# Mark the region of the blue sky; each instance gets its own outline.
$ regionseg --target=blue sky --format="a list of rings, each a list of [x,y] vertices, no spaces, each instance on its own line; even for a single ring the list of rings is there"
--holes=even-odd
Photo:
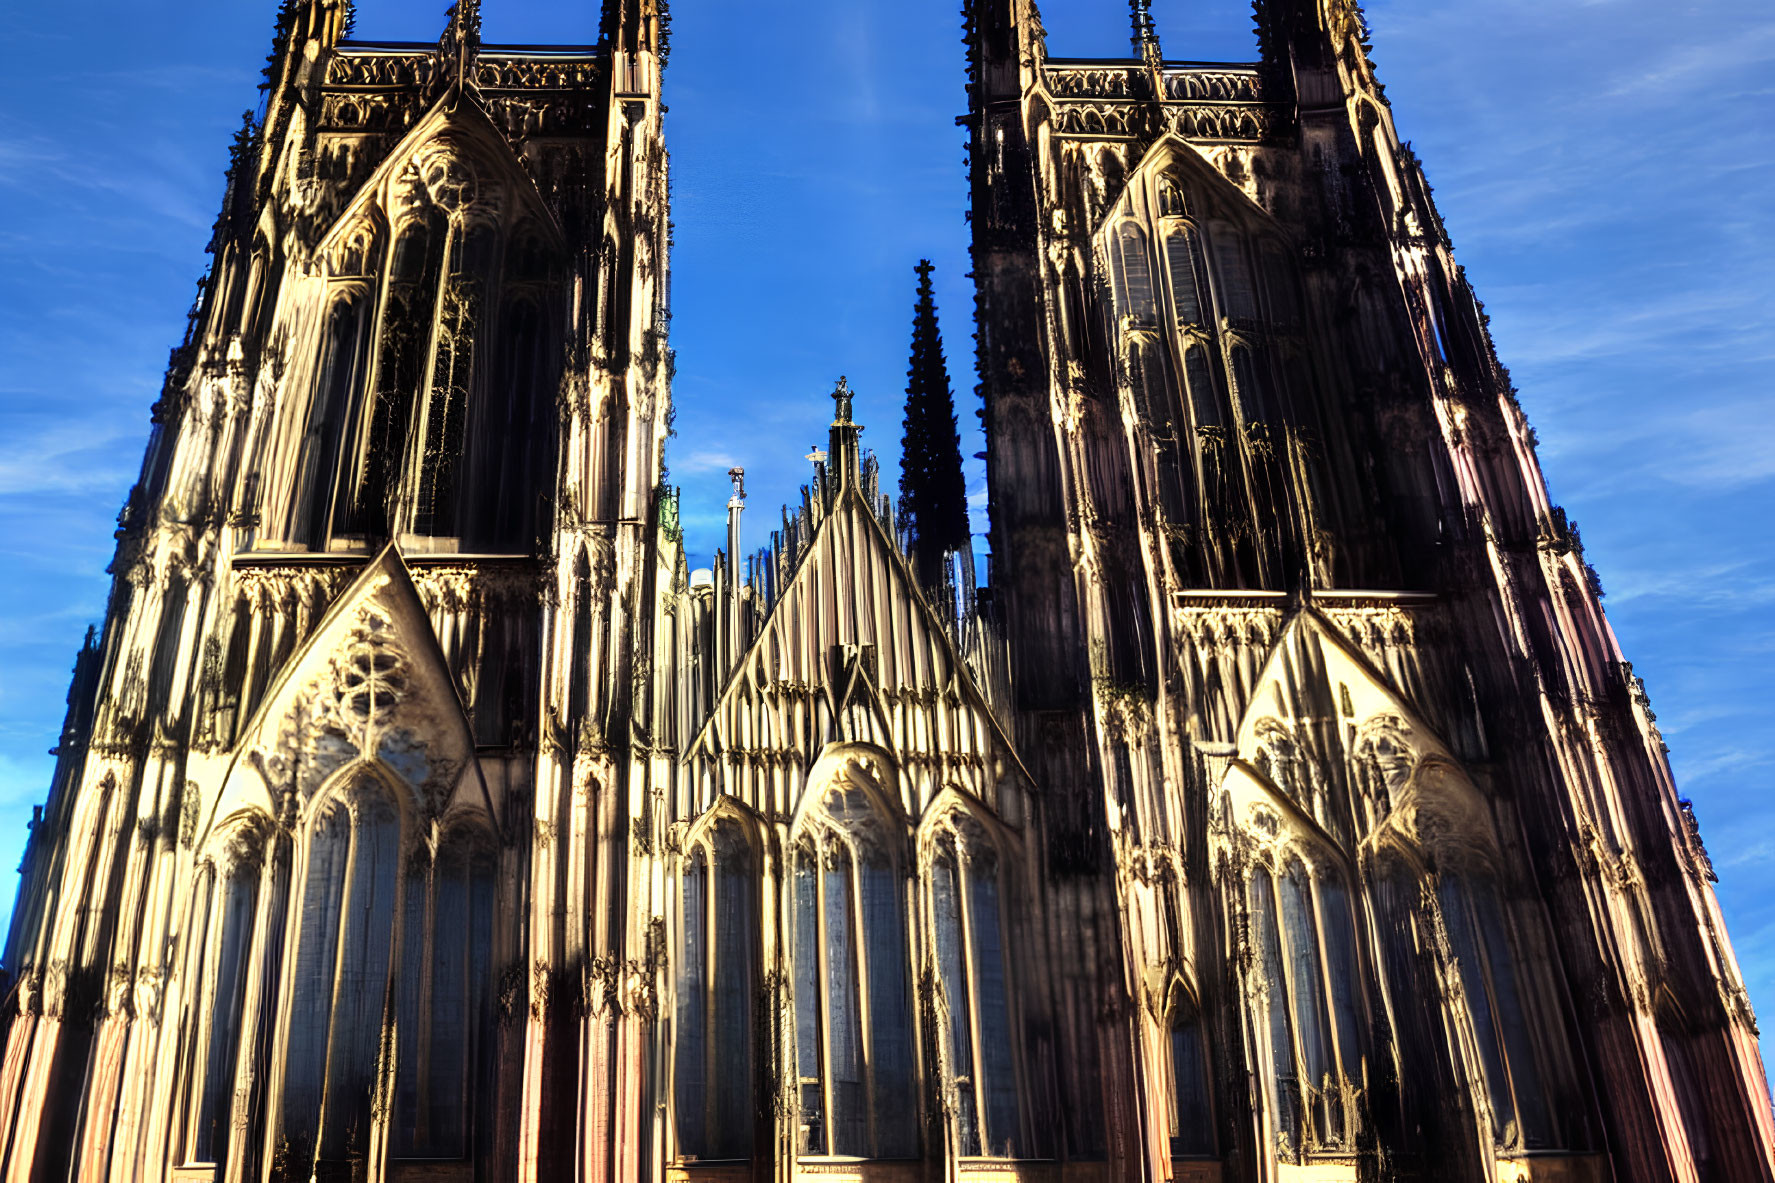
[[[1374,0],[1368,6],[1379,66],[1404,136],[1413,140],[1539,435],[1554,494],[1580,524],[1615,628],[1648,689],[1721,877],[1719,892],[1759,1013],[1775,1020],[1775,730],[1764,672],[1775,653],[1775,406],[1768,376],[1775,359],[1775,225],[1775,10],[1762,0]],[[669,127],[675,174],[674,341],[679,357],[672,479],[683,485],[689,544],[701,562],[718,542],[730,464],[748,468],[753,543],[804,476],[803,452],[823,435],[835,376],[849,374],[869,441],[892,457],[897,441],[917,258],[931,256],[956,389],[972,391],[962,140],[952,120],[964,107],[957,0],[675,0]],[[0,858],[7,897],[30,810],[46,790],[71,660],[87,624],[102,618],[115,513],[135,473],[168,350],[178,340],[219,198],[227,147],[268,46],[274,0],[87,0],[80,4],[11,6],[0,90],[0,566]],[[1169,57],[1243,61],[1256,53],[1243,0],[1154,0]],[[485,0],[488,40],[590,40],[597,21],[591,0]],[[1129,51],[1122,0],[1044,0],[1053,55],[1111,56]],[[432,39],[447,0],[360,0],[360,36]]]

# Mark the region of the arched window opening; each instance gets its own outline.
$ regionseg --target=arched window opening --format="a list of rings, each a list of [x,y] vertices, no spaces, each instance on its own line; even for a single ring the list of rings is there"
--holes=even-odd
[[[1344,1149],[1354,1144],[1358,1117],[1355,1107],[1365,1074],[1356,951],[1347,891],[1335,874],[1308,871],[1298,859],[1291,859],[1279,882],[1263,867],[1252,874],[1250,902],[1272,1063],[1268,1094],[1284,1153],[1293,1156]]]
[[[1199,1011],[1189,1000],[1180,1000],[1174,1007],[1170,1037],[1171,1069],[1169,1100],[1170,1149],[1173,1157],[1184,1158],[1214,1157],[1217,1151],[1209,1077],[1207,1051]]]
[[[186,1161],[199,1164],[219,1162],[226,1157],[236,1068],[240,1051],[249,964],[255,926],[258,883],[258,862],[237,858],[219,873],[212,864],[204,869],[191,918],[200,935],[196,1029]]]
[[[363,381],[367,358],[367,298],[347,296],[335,301],[327,319],[321,363],[299,454],[294,512],[289,533],[292,542],[314,549],[325,549],[329,535],[332,494],[341,481],[342,450],[347,424]]]
[[[203,1058],[201,1099],[194,1132],[193,1161],[216,1162],[225,1157],[236,1066],[238,1060],[251,949],[255,923],[258,885],[258,865],[238,864],[229,868],[223,878],[218,915],[215,922],[214,956],[206,976],[209,990],[207,1028]]]
[[[1160,177],[1157,187],[1160,216],[1168,217],[1185,215],[1187,210],[1184,191],[1172,177]]]
[[[1249,902],[1262,1010],[1270,1067],[1267,1096],[1280,1152],[1291,1157],[1301,1153],[1301,1093],[1296,1061],[1292,1013],[1287,990],[1282,947],[1276,919],[1276,896],[1273,879],[1267,870],[1259,868],[1252,877]]]
[[[1555,1148],[1559,1141],[1522,999],[1516,960],[1510,946],[1505,917],[1496,886],[1491,881],[1450,874],[1440,881],[1438,896],[1480,1054],[1498,1144],[1511,1149],[1539,1150]]]
[[[1152,271],[1148,252],[1146,231],[1137,222],[1124,220],[1118,227],[1113,245],[1114,300],[1119,321],[1152,328],[1157,321]]]
[[[1185,373],[1194,424],[1197,428],[1223,426],[1222,398],[1215,385],[1207,352],[1201,345],[1190,345],[1185,354]]]
[[[963,822],[966,842],[949,832],[938,841],[930,877],[937,971],[948,1020],[945,1031],[950,1093],[955,1105],[959,1155],[1015,1158],[1022,1143],[1007,994],[997,857],[979,828]]]
[[[358,459],[355,487],[341,533],[367,537],[386,537],[395,519],[395,502],[411,430],[416,395],[424,381],[446,225],[436,210],[406,225],[396,239],[381,324],[374,397]]]
[[[1174,398],[1172,394],[1166,352],[1160,341],[1149,334],[1130,334],[1128,350],[1129,379],[1136,398],[1138,412],[1149,423],[1162,430],[1174,423],[1176,415]]]
[[[247,596],[235,598],[230,617],[229,638],[224,656],[220,693],[216,704],[213,734],[223,746],[232,746],[237,728],[250,711],[245,702],[254,620]]]
[[[401,963],[396,985],[396,1079],[391,1148],[399,1158],[460,1159],[470,1154],[475,1118],[471,1104],[482,1051],[474,1036],[486,1026],[491,993],[496,858],[488,846],[459,831],[443,844],[434,860],[415,859],[408,868],[400,938]]]
[[[242,336],[249,342],[257,340],[265,298],[269,247],[261,238],[255,242],[243,301],[239,330]]]
[[[156,714],[165,713],[169,718],[178,714],[172,692],[180,662],[182,636],[189,597],[189,588],[183,577],[176,574],[169,578],[164,594],[152,652],[148,688],[148,709]]]
[[[475,427],[469,442],[473,472],[467,486],[473,490],[465,527],[468,548],[493,554],[527,551],[532,547],[540,481],[552,475],[551,431],[545,420],[553,401],[547,397],[555,378],[542,309],[534,297],[522,295],[508,298],[500,313],[491,379],[480,393]]]
[[[344,797],[331,800],[311,831],[305,869],[290,1006],[283,1104],[283,1135],[297,1157],[334,1163],[367,1149],[395,929],[400,829],[395,806],[379,781],[365,774]]]
[[[675,1073],[674,1088],[677,1151],[681,1160],[739,1160],[751,1158],[754,1149],[752,1033],[752,1003],[757,983],[757,879],[751,846],[738,822],[723,819],[691,850],[680,880],[680,956],[676,985]]]
[[[1219,293],[1221,298],[1223,315],[1233,320],[1255,320],[1258,315],[1253,279],[1243,237],[1226,224],[1217,224],[1213,229],[1211,239],[1219,275]]]
[[[431,385],[420,427],[422,446],[414,481],[416,498],[412,529],[417,535],[460,536],[461,475],[468,407],[473,394],[478,334],[484,295],[494,255],[496,232],[491,225],[479,223],[452,235],[450,270],[440,298]]]
[[[917,1149],[912,1070],[911,1016],[903,896],[882,823],[858,788],[834,787],[796,850],[794,869],[794,970],[798,1083],[801,1108],[800,1153],[889,1159],[914,1157]]]
[[[1201,324],[1204,320],[1196,260],[1197,252],[1194,231],[1184,226],[1172,231],[1165,236],[1166,260],[1175,308],[1176,320],[1181,327]]]

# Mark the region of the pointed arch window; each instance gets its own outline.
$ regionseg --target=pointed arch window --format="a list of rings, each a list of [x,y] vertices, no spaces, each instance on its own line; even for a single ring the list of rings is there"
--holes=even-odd
[[[1289,858],[1280,877],[1261,866],[1252,874],[1249,902],[1270,1062],[1266,1093],[1284,1152],[1294,1157],[1345,1149],[1353,1144],[1358,1117],[1356,1103],[1364,1077],[1356,955],[1348,896],[1339,872],[1310,872],[1298,858]]]
[[[257,859],[245,852],[232,852],[219,870],[213,863],[206,869],[198,895],[200,903],[194,915],[203,926],[197,1029],[187,1160],[193,1163],[216,1163],[226,1158],[236,1071],[240,1050],[251,952],[255,928],[260,868]]]
[[[676,1027],[674,1043],[674,1095],[677,1151],[682,1160],[749,1160],[754,1149],[753,999],[757,990],[758,926],[758,873],[754,849],[740,823],[728,817],[715,823],[689,850],[680,878],[680,947],[676,985]]]
[[[946,1021],[941,1029],[948,1075],[944,1083],[954,1104],[958,1154],[1013,1158],[1027,1143],[1022,1132],[1007,989],[999,856],[982,827],[966,818],[953,818],[936,840],[929,876],[936,968]]]
[[[421,448],[415,476],[416,498],[412,527],[420,535],[460,535],[461,475],[468,407],[474,391],[477,338],[481,330],[482,306],[494,256],[496,230],[484,222],[451,231],[450,267],[439,301],[431,384],[420,426]]]
[[[1197,250],[1194,230],[1186,226],[1180,226],[1169,231],[1165,238],[1166,262],[1178,326],[1186,327],[1201,324],[1204,318],[1197,271]]]
[[[1171,1155],[1177,1158],[1207,1158],[1217,1154],[1206,1044],[1200,1012],[1193,1000],[1181,997],[1173,1003],[1170,1035],[1171,1071],[1168,1101]]]
[[[1271,385],[1267,359],[1246,344],[1237,344],[1230,350],[1234,387],[1245,422],[1272,422],[1276,417],[1277,410]]]
[[[404,892],[400,966],[395,991],[396,1063],[392,1151],[399,1158],[460,1159],[469,1153],[476,1123],[469,1104],[482,1050],[475,1036],[488,1028],[492,958],[493,902],[496,860],[492,843],[481,834],[459,829],[445,840],[434,859],[415,858],[410,862]]]
[[[802,1154],[891,1159],[914,1157],[917,1152],[908,959],[902,879],[887,822],[860,788],[835,782],[805,823],[795,849],[793,874],[795,1034],[800,1127],[799,1149]]]
[[[288,1144],[295,1173],[306,1176],[310,1164],[337,1164],[367,1151],[378,1130],[386,1128],[395,1157],[462,1159],[472,1148],[479,1050],[473,1039],[490,1004],[495,915],[496,856],[493,846],[473,830],[448,832],[434,860],[413,849],[389,780],[367,769],[321,799],[308,830],[294,902],[299,909],[284,1021],[286,1025],[280,1140]],[[377,1103],[387,1054],[394,1056],[391,1107]]]
[[[508,295],[501,304],[491,361],[492,373],[477,397],[474,428],[468,440],[472,469],[466,485],[474,491],[464,518],[468,549],[490,553],[526,551],[532,546],[540,481],[553,473],[547,443],[552,434],[543,418],[551,405],[547,392],[556,379],[544,309],[546,302],[538,293],[523,291]],[[508,268],[539,265],[527,254],[514,248]]]
[[[1158,179],[1157,187],[1159,210],[1162,217],[1181,217],[1187,213],[1187,208],[1184,190],[1172,177],[1165,176]]]
[[[1479,1049],[1492,1116],[1494,1137],[1500,1145],[1515,1149],[1537,1150],[1556,1147],[1558,1140],[1522,998],[1519,976],[1497,887],[1489,878],[1445,874],[1438,888],[1438,897]]]
[[[1147,231],[1137,222],[1125,219],[1117,228],[1114,243],[1113,273],[1115,282],[1114,295],[1118,319],[1139,326],[1154,326],[1157,320],[1151,260],[1148,254]]]
[[[412,427],[415,396],[424,383],[441,257],[448,222],[434,208],[403,225],[394,242],[388,284],[380,324],[373,399],[360,448],[350,512],[341,533],[385,538],[396,519],[394,505]]]
[[[189,599],[189,586],[183,574],[170,574],[162,596],[161,609],[150,660],[150,675],[147,688],[147,706],[150,711],[172,717],[179,713],[180,703],[174,701],[173,688],[180,666],[180,659],[183,652],[182,637]]]
[[[1221,395],[1215,386],[1207,350],[1197,343],[1189,347],[1185,354],[1185,372],[1194,424],[1197,428],[1220,427],[1224,424]]]
[[[329,802],[311,832],[302,891],[289,1026],[283,1134],[300,1153],[312,1153],[317,1160],[340,1160],[367,1145],[385,996],[393,946],[400,838],[398,814],[385,786],[368,773],[355,782],[348,793]]]
[[[1712,1118],[1703,1084],[1701,1065],[1697,1063],[1694,1044],[1696,1040],[1678,1006],[1667,990],[1658,1011],[1657,1026],[1661,1048],[1689,1153],[1696,1166],[1699,1179],[1708,1180],[1716,1177],[1716,1164],[1711,1124]]]
[[[340,473],[347,425],[358,392],[363,385],[368,355],[368,295],[353,291],[336,298],[328,314],[323,341],[323,353],[297,463],[295,511],[288,534],[293,542],[314,549],[325,549],[329,533],[332,494]]]

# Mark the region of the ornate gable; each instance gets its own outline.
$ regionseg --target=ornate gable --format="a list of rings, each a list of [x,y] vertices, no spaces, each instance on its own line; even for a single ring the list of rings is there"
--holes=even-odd
[[[771,768],[811,769],[830,744],[865,744],[889,754],[901,770],[899,807],[914,820],[946,786],[956,787],[1002,813],[1001,794],[1009,785],[1030,786],[1030,779],[980,688],[920,592],[901,554],[861,498],[847,492],[820,525],[805,555],[690,748],[689,758],[720,767],[723,791],[750,799],[766,781],[751,770]],[[799,803],[791,798],[781,805],[792,812]]]
[[[446,96],[415,124],[373,172],[320,239],[315,257],[330,260],[352,252],[352,240],[384,222],[399,224],[404,212],[428,202],[447,212],[509,222],[521,215],[544,229],[552,243],[562,242],[561,228],[505,138],[473,95]]]
[[[368,565],[340,597],[303,648],[292,657],[243,735],[234,766],[204,824],[205,831],[236,811],[258,809],[279,817],[292,809],[300,815],[343,771],[371,763],[407,789],[402,805],[426,820],[440,820],[457,809],[481,812],[497,823],[497,815],[480,773],[471,730],[426,611],[400,553],[392,545]]]
[[[1349,854],[1359,846],[1388,844],[1417,856],[1432,850],[1442,857],[1489,859],[1498,849],[1485,799],[1452,752],[1400,690],[1326,617],[1310,607],[1295,614],[1285,625],[1264,666],[1237,731],[1236,758],[1225,783],[1234,800],[1235,820],[1262,833],[1279,826],[1279,814],[1288,814]]]

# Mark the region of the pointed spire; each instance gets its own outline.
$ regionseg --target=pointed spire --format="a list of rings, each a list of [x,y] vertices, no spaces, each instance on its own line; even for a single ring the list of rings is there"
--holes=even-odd
[[[481,0],[458,0],[448,11],[446,28],[440,40],[438,53],[448,75],[456,86],[472,83],[473,67],[481,46]]]
[[[1156,69],[1162,66],[1162,53],[1157,29],[1151,10],[1151,0],[1129,0],[1133,34],[1132,43],[1136,53],[1148,66]]]
[[[942,347],[932,281],[933,265],[922,259],[915,269],[919,279],[914,321],[903,432],[899,514],[901,533],[921,580],[938,581],[945,554],[970,547],[970,529],[954,402]]]

